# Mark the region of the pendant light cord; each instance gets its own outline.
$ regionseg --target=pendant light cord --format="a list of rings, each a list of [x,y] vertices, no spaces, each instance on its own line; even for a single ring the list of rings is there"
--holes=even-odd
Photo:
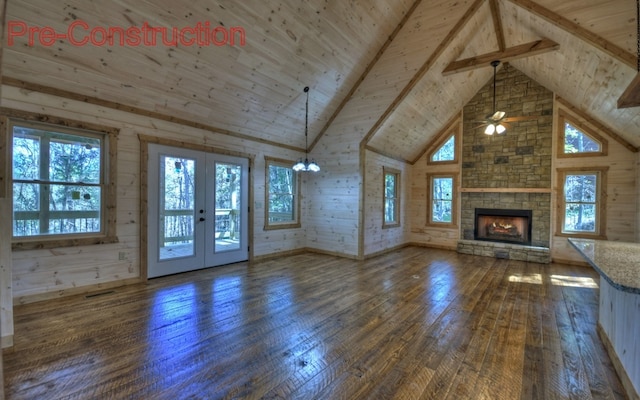
[[[638,72],[640,72],[640,0],[636,0],[636,24],[638,28]]]
[[[309,87],[304,87],[304,92],[306,93],[306,97],[305,118],[305,153],[309,154],[308,153],[308,138],[307,140],[308,132],[308,112],[309,92]]]

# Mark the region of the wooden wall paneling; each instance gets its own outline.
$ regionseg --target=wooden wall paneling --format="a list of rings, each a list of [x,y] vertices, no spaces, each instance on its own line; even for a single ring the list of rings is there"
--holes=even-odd
[[[10,197],[0,198],[0,229],[0,325],[1,331],[0,340],[1,348],[13,346],[13,336],[14,332],[13,317],[13,288],[12,277],[13,265],[11,255],[11,239],[12,234],[10,221],[12,221],[12,202]]]
[[[82,254],[77,254],[78,248],[64,248],[13,253],[15,298],[22,303],[118,285],[139,279],[142,262],[140,251],[141,219],[140,190],[144,180],[140,178],[140,144],[138,134],[169,140],[177,138],[181,141],[199,147],[206,146],[215,147],[230,154],[252,154],[258,160],[265,155],[294,159],[299,156],[299,152],[283,148],[266,145],[257,141],[243,140],[203,129],[199,129],[164,120],[160,120],[79,101],[73,101],[46,94],[23,90],[10,86],[3,86],[4,104],[8,107],[119,128],[120,132],[117,143],[118,155],[117,220],[116,231],[120,242],[116,244],[84,247]],[[277,235],[262,230],[262,220],[255,218],[253,229],[253,241],[260,244],[252,246],[255,257],[280,251],[285,252],[305,246],[304,228],[287,230]],[[264,199],[264,165],[252,167],[252,176],[256,178],[250,187],[255,199]],[[264,209],[257,210],[254,203],[251,208],[257,215]],[[119,253],[124,253],[124,260],[119,260]]]
[[[461,182],[460,175],[460,167],[463,160],[458,157],[460,163],[428,164],[427,160],[435,146],[430,146],[428,151],[411,166],[410,202],[408,220],[410,225],[409,242],[414,245],[455,250],[460,237],[460,226],[453,226],[439,227],[427,226],[428,216],[428,204],[430,200],[428,174],[444,173],[457,175],[456,199],[455,210],[458,214],[457,222],[460,222],[461,205],[460,186]],[[461,149],[461,142],[462,135],[458,134],[457,152]],[[462,125],[460,120],[458,128],[461,134]]]
[[[557,169],[562,168],[608,167],[607,176],[607,189],[606,232],[607,240],[624,241],[636,241],[638,226],[637,219],[629,217],[637,215],[637,204],[638,184],[636,175],[637,169],[637,153],[632,150],[636,149],[625,141],[615,140],[616,134],[584,113],[578,113],[566,100],[556,101],[556,112],[554,112],[554,141],[558,140],[557,130],[560,129],[557,122],[558,115],[564,113],[571,116],[576,120],[608,140],[608,156],[580,157],[556,157],[560,145],[554,142],[553,147],[553,170],[552,181],[553,185],[552,204],[553,219],[552,224],[552,241],[551,250],[553,259],[579,263],[583,261],[578,253],[568,244],[566,236],[555,236],[557,213],[562,212],[557,207],[557,197],[562,194],[562,182],[557,182]]]
[[[616,289],[602,277],[600,283],[599,318],[598,331],[602,339],[616,369],[629,398],[634,399],[640,398],[640,344],[637,339],[640,335],[640,323],[637,317],[637,312],[640,307],[640,295]]]
[[[364,257],[407,244],[410,222],[408,209],[411,203],[409,198],[410,194],[411,170],[408,164],[384,156],[370,151],[366,151],[365,162],[364,196],[363,197],[364,211],[362,233],[363,239]],[[400,226],[387,228],[383,228],[384,191],[383,168],[391,168],[400,172]]]

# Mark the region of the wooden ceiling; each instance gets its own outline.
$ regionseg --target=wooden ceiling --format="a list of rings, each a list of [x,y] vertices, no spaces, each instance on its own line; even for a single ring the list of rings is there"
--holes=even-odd
[[[190,124],[246,139],[256,140],[298,150],[304,149],[304,86],[310,86],[309,145],[313,148],[327,132],[356,132],[370,149],[408,162],[416,159],[433,138],[493,76],[488,62],[464,72],[442,74],[451,62],[499,51],[545,38],[560,44],[557,50],[511,60],[513,66],[609,127],[636,147],[640,147],[640,108],[617,109],[617,100],[636,75],[637,30],[635,1],[629,0],[380,0],[282,0],[278,1],[146,0],[68,0],[59,3],[48,0],[7,0],[6,24],[15,20],[65,33],[72,21],[84,21],[91,27],[115,27],[142,26],[183,27],[208,22],[216,26],[244,28],[247,44],[230,46],[75,46],[63,39],[50,46],[28,45],[28,37],[16,37],[13,46],[4,45],[2,60],[3,81],[8,84],[37,89]]]

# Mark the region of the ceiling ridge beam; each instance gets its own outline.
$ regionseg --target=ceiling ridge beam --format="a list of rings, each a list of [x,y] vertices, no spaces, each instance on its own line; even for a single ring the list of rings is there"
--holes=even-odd
[[[497,60],[503,62],[507,62],[521,58],[527,57],[540,54],[559,49],[560,44],[546,38],[511,47],[503,50],[476,56],[461,60],[451,62],[443,71],[443,75],[449,75],[454,73],[467,71],[481,67],[488,67],[492,61]]]
[[[538,4],[531,0],[507,0],[512,3],[523,8],[544,19],[558,27],[592,45],[623,63],[631,67],[635,70],[637,66],[637,61],[636,56],[598,35],[584,28],[578,24]]]
[[[307,150],[310,152],[324,135],[334,121],[354,95],[357,90],[388,48],[420,4],[423,0],[415,0],[402,19],[381,47],[360,76],[343,99],[337,108],[314,139]]]
[[[458,34],[486,0],[476,0],[469,8],[462,17],[456,24],[445,38],[438,46],[433,53],[415,74],[399,94],[375,123],[363,139],[362,143],[367,144],[373,136],[389,117],[406,98],[413,89],[435,62],[442,54]]]
[[[25,81],[5,76],[2,76],[2,84],[18,88],[69,99],[85,103],[109,108],[159,120],[229,136],[244,140],[250,141],[304,153],[304,148],[259,138],[233,131],[220,128],[190,120],[185,118],[173,116],[132,106],[126,105],[116,102],[85,95],[70,91]]]
[[[494,24],[494,28],[498,44],[499,51],[504,51],[506,47],[506,43],[505,38],[504,31],[500,14],[500,10],[498,0],[489,0],[490,8]]]

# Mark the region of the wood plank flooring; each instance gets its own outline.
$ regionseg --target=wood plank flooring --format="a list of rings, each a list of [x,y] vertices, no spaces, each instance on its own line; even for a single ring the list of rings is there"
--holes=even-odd
[[[599,277],[592,269],[553,264],[545,265],[463,255],[448,251],[417,248],[407,248],[361,262],[314,254],[303,254],[251,264],[243,263],[156,279],[92,297],[78,296],[20,306],[15,309],[15,347],[4,352],[6,398],[11,399],[345,399],[624,399],[622,386],[596,332]]]

